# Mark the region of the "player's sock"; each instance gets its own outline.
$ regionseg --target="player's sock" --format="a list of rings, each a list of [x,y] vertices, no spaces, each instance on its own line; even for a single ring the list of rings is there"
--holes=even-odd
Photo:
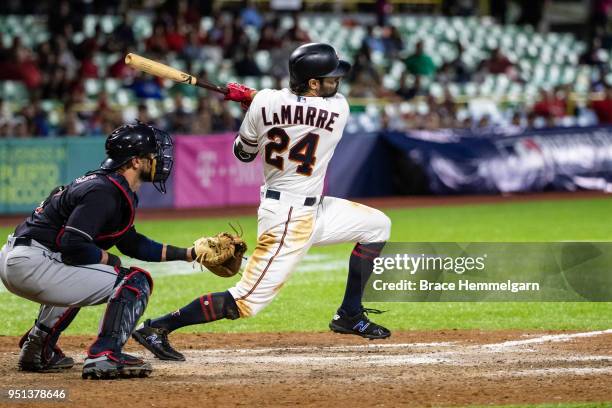
[[[235,301],[228,291],[224,292],[210,293],[197,298],[187,305],[176,311],[156,319],[152,319],[150,325],[155,328],[164,328],[171,332],[181,327],[197,324],[210,322],[225,318],[231,319],[235,319],[239,317],[238,310]]]
[[[353,250],[349,262],[349,269],[345,293],[343,301],[340,307],[343,311],[349,315],[355,315],[361,311],[361,304],[364,287],[372,272],[373,266],[373,261],[380,253],[385,243],[362,244],[358,243]]]

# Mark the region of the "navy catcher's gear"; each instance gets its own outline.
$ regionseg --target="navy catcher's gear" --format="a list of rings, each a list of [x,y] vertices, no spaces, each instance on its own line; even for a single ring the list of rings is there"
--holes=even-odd
[[[116,170],[133,158],[140,157],[145,157],[150,154],[154,155],[154,161],[148,181],[152,182],[160,192],[165,193],[165,182],[169,176],[171,171],[173,162],[171,149],[173,144],[169,135],[165,132],[152,126],[140,122],[136,124],[130,124],[124,125],[114,130],[108,137],[105,145],[107,157],[101,164],[101,169],[108,170]]]
[[[45,205],[37,208],[25,221],[16,228],[14,235],[18,237],[30,237],[53,251],[61,252],[63,262],[74,265],[98,264],[101,258],[101,249],[107,250],[115,245],[139,241],[133,225],[138,199],[136,194],[131,190],[127,181],[122,175],[112,172],[95,171],[77,179],[47,200]],[[161,245],[157,245],[159,254],[157,260],[161,259]],[[127,255],[139,257],[131,252]]]
[[[294,50],[289,59],[290,87],[294,92],[302,85],[306,83],[311,79],[316,79],[328,77],[343,77],[350,71],[351,65],[348,61],[340,60],[335,50],[331,45],[322,43],[309,43],[301,46]]]
[[[101,328],[97,339],[88,350],[88,358],[94,358],[113,352],[120,352],[123,346],[127,341],[146,308],[153,287],[153,283],[149,273],[139,268],[132,267],[128,270],[121,267],[121,274],[126,275],[119,281],[114,293],[109,300]]]

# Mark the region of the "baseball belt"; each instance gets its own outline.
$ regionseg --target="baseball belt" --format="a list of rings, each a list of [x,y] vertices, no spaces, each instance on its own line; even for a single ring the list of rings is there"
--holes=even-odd
[[[281,192],[274,190],[269,190],[269,188],[266,192],[265,197],[268,198],[277,200],[281,200]],[[317,202],[317,197],[312,196],[314,197],[305,197],[303,205],[306,206],[314,206]]]

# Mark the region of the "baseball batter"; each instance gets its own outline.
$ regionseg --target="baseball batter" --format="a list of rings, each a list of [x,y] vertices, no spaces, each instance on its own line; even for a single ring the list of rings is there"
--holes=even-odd
[[[326,44],[313,43],[299,46],[289,59],[290,89],[275,90],[267,89],[256,92],[239,84],[229,84],[230,93],[227,98],[244,103],[252,100],[234,144],[234,154],[241,161],[250,162],[259,154],[264,162],[265,183],[261,188],[261,203],[258,210],[258,241],[239,282],[226,292],[206,294],[175,312],[157,319],[148,320],[135,331],[135,338],[160,358],[170,359],[162,344],[168,344],[166,336],[162,342],[153,331],[161,329],[166,333],[183,326],[226,318],[253,317],[272,301],[311,246],[350,242],[357,242],[350,256],[348,278],[344,299],[329,326],[334,332],[354,334],[372,339],[387,338],[391,331],[370,321],[366,315],[373,310],[363,308],[361,301],[364,285],[372,268],[372,262],[390,235],[391,221],[382,211],[342,199],[322,196],[326,170],[349,117],[349,106],[345,98],[336,92],[341,79],[350,70],[350,64],[339,59],[333,47]]]

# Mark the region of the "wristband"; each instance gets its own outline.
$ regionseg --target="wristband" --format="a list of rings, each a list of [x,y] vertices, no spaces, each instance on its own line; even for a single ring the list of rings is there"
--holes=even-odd
[[[173,261],[178,260],[187,261],[187,248],[183,248],[177,247],[170,245],[166,245],[166,261]]]
[[[112,266],[117,267],[121,266],[121,261],[119,257],[113,254],[109,253],[107,253],[108,259],[107,264]]]

